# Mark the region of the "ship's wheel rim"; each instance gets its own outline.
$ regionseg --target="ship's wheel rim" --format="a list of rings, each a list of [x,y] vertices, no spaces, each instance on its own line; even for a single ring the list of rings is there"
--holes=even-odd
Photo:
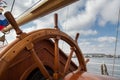
[[[80,59],[80,60],[78,59],[78,61],[82,71],[86,71],[86,65],[84,59],[84,58],[80,49],[77,43],[69,36],[65,33],[57,29],[40,29],[42,30],[38,30],[28,33],[28,35],[23,39],[19,39],[18,42],[17,41],[14,45],[13,43],[11,46],[10,45],[8,51],[3,55],[1,59],[4,61],[5,61],[6,64],[3,66],[6,67],[7,67],[9,63],[10,62],[18,55],[20,51],[26,47],[26,45],[27,45],[34,41],[35,39],[36,41],[39,37],[39,40],[42,40],[52,38],[60,37],[60,39],[64,41],[70,45],[71,47],[75,47],[76,49],[75,53],[76,53],[77,58],[81,58]],[[19,46],[19,47],[17,50],[16,47]],[[2,70],[4,71],[5,68]]]

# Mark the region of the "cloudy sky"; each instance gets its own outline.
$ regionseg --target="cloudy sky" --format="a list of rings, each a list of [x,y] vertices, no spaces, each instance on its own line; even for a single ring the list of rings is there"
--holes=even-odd
[[[22,26],[21,29],[25,32],[29,32],[37,29],[48,28],[53,28],[53,14],[57,12],[59,16],[59,26],[62,31],[67,32],[70,36],[74,38],[76,33],[80,33],[80,37],[78,41],[78,43],[83,53],[100,53],[113,54],[115,51],[115,45],[117,30],[118,16],[120,5],[120,0],[79,0],[79,1],[71,5],[57,11],[50,14],[46,16],[35,20],[27,24]],[[16,0],[15,3],[12,13],[16,18],[29,8],[31,6],[40,0]],[[6,37],[9,43],[13,41],[15,38],[15,33],[12,29],[9,34],[6,35]],[[117,42],[118,40],[117,47],[117,54],[120,54],[120,48],[119,50],[120,44],[120,27],[118,30],[119,32]],[[8,3],[8,7],[4,10],[6,11],[11,10],[11,5],[13,0],[4,0]],[[66,45],[64,43],[59,45],[64,46],[64,50]],[[2,33],[1,34],[2,36]]]

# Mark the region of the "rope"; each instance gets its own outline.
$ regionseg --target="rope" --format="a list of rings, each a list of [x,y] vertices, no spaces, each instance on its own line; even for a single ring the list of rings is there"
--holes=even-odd
[[[70,6],[66,7],[66,22],[67,20],[69,16],[68,17],[69,13],[69,7]],[[64,28],[65,26],[64,31],[66,32],[67,23],[65,23]],[[66,42],[62,42],[62,48],[63,50],[64,43]]]
[[[120,7],[119,9],[118,16],[117,29],[116,38],[115,45],[115,49],[113,61],[113,70],[112,68],[113,72],[112,70],[112,76],[114,76],[114,72],[115,60],[117,48],[118,39],[119,27],[120,15]]]
[[[28,11],[34,6],[42,0],[38,0],[40,1],[35,2],[32,6],[27,9],[19,15],[16,17],[18,18]]]
[[[12,13],[15,2],[15,0],[13,0],[13,1],[10,12]]]

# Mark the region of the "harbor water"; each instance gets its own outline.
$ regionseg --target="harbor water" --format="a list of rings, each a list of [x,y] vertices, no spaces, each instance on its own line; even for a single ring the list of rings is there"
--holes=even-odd
[[[87,71],[91,73],[98,74],[98,75],[101,75],[101,66],[102,64],[106,64],[107,67],[107,71],[108,71],[109,76],[118,77],[120,78],[120,58],[117,58],[115,59],[115,63],[114,63],[113,58],[95,58],[95,57],[94,58],[89,58],[91,60],[87,63]],[[74,58],[72,60],[78,65],[78,61],[77,58]],[[113,63],[115,64],[113,65]],[[115,66],[113,67],[113,66]]]

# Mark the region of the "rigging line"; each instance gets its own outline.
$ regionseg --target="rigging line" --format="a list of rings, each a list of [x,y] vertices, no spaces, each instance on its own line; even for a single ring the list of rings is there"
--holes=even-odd
[[[116,27],[117,31],[116,36],[115,46],[115,50],[113,58],[113,67],[112,72],[112,76],[114,76],[114,72],[115,60],[117,48],[118,39],[119,27],[120,15],[120,9],[119,7],[118,17],[118,21],[116,26],[117,28]]]
[[[15,2],[15,0],[13,0],[13,1],[10,12],[12,13]]]
[[[68,19],[69,15],[68,17],[69,11],[69,7],[70,6],[66,7],[66,21],[67,21]],[[64,31],[65,32],[66,32],[67,22],[65,23],[64,28],[65,26]],[[63,48],[65,42],[62,42],[62,50]]]
[[[28,11],[34,6],[42,0],[39,0],[36,2],[30,7],[23,12],[18,16],[17,17],[17,18],[24,14],[24,13]]]
[[[66,7],[66,12],[67,10],[66,15],[66,21],[68,20],[69,14],[69,7],[70,6]],[[66,32],[67,23],[68,22],[66,22],[65,26],[65,30]]]

